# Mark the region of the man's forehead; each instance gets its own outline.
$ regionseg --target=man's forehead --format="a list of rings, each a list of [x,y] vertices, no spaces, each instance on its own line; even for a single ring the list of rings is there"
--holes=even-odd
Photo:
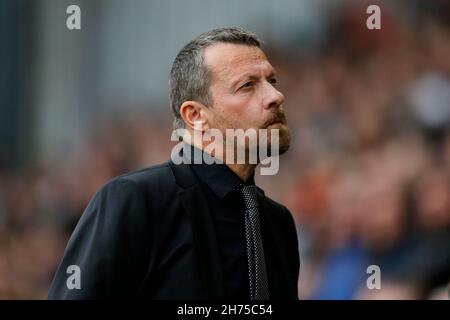
[[[247,71],[244,69],[249,69],[259,67],[270,69],[273,69],[262,50],[258,47],[238,44],[224,43],[217,43],[205,49],[203,53],[207,67],[216,74],[219,74],[223,76],[229,75],[230,76]]]

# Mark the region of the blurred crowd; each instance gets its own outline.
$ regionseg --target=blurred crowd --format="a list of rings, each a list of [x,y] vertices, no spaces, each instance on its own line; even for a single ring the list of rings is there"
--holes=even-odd
[[[292,136],[291,149],[280,159],[280,173],[275,176],[258,176],[257,181],[270,197],[285,204],[292,212],[298,228],[301,259],[299,290],[301,299],[421,299],[448,298],[450,274],[450,25],[434,17],[414,17],[414,23],[387,10],[383,12],[382,31],[371,31],[364,28],[366,16],[355,13],[356,6],[334,15],[326,41],[321,46],[308,50],[297,45],[290,48],[268,47],[266,51],[279,76],[280,88],[286,98],[285,107]],[[107,115],[99,116],[96,126],[68,151],[56,152],[44,162],[19,171],[0,170],[0,298],[46,298],[47,291],[68,239],[85,207],[98,188],[111,178],[125,172],[167,160],[174,143],[170,141],[172,119],[168,106],[157,112],[119,116]],[[379,266],[381,273],[381,289],[370,290],[367,286],[369,265]]]

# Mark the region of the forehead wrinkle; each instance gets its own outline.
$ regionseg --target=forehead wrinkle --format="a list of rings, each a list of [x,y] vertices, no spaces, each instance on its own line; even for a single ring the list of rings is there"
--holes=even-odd
[[[249,47],[244,45],[228,44],[221,43],[211,46],[205,50],[205,58],[208,68],[212,71],[213,79],[218,77],[222,79],[229,80],[237,75],[242,75],[243,73],[251,71],[255,66],[267,64],[273,70],[265,55],[262,50],[256,47]],[[230,46],[241,47],[241,51],[233,50],[226,51],[226,46]],[[220,53],[216,55],[218,49]],[[247,70],[242,70],[243,68]]]

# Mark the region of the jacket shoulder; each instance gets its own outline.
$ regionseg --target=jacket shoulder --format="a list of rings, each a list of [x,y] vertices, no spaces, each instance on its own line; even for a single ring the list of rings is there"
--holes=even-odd
[[[179,190],[172,171],[167,162],[164,163],[129,172],[115,177],[105,183],[102,187],[98,189],[88,205],[88,208],[95,205],[105,202],[113,204],[116,206],[121,203],[139,203],[148,212],[159,212],[161,208],[166,207],[173,199],[173,197]],[[114,210],[118,214],[122,214],[125,212]],[[132,219],[132,215],[127,215],[127,219]]]
[[[109,181],[108,183],[113,183],[117,180],[122,180],[131,181],[142,187],[155,185],[175,183],[175,179],[172,171],[167,161],[160,164],[144,168],[126,173],[118,176]]]
[[[287,207],[280,203],[274,200],[267,196],[265,196],[265,197],[267,204],[272,210],[276,216],[286,222],[290,223],[294,223],[293,217],[290,211]]]
[[[132,185],[139,190],[142,195],[147,198],[150,195],[155,195],[159,193],[163,194],[176,190],[176,181],[168,162],[140,169],[122,174],[113,178],[108,181],[100,188],[99,192],[104,192],[104,191],[121,185],[128,184]]]

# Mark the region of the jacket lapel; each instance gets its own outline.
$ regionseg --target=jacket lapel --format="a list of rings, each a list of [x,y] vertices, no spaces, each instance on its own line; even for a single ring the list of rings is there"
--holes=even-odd
[[[216,234],[211,215],[208,208],[200,185],[187,164],[176,165],[171,161],[168,162],[174,174],[177,184],[182,188],[179,194],[183,206],[188,214],[191,216],[194,239],[199,255],[202,268],[203,281],[205,282],[209,299],[224,299],[224,285],[223,276]]]

